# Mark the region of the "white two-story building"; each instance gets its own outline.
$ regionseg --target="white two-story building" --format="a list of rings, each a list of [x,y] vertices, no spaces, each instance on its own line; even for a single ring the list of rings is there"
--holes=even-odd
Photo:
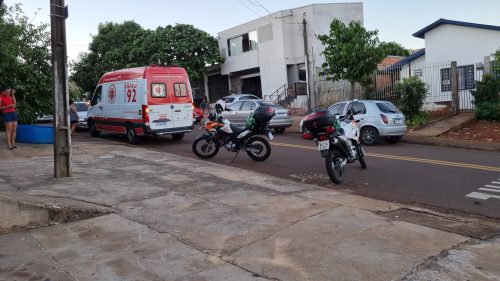
[[[214,87],[222,81],[227,81],[227,89],[233,93],[245,93],[254,94],[263,98],[272,94],[280,88],[289,87],[300,81],[304,84],[306,77],[316,75],[314,69],[320,67],[324,60],[321,54],[324,48],[315,35],[328,34],[332,20],[336,18],[346,23],[353,21],[363,22],[363,3],[335,3],[333,4],[315,4],[277,12],[223,31],[218,33],[220,51],[225,60],[218,70],[208,75],[208,88],[215,92]],[[307,50],[309,61],[309,68],[306,68],[305,45],[303,41],[307,41]],[[219,98],[216,93],[210,93],[210,99]],[[211,75],[216,75],[220,78],[214,79]]]

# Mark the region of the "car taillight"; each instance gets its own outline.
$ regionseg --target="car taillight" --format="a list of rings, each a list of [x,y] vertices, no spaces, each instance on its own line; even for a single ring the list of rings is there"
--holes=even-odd
[[[288,110],[287,115],[290,116],[292,115],[290,110],[289,112]]]
[[[325,129],[327,134],[329,134],[329,135],[333,133],[334,132],[334,128],[329,126],[330,127],[326,127],[326,129]]]
[[[143,120],[146,124],[147,123],[149,122],[149,109],[147,105],[142,105],[142,114]]]
[[[388,124],[388,120],[387,116],[383,115],[385,114],[380,114],[381,117],[383,122],[386,124]]]
[[[322,134],[318,136],[318,140],[320,141],[324,141],[328,139],[328,137],[324,134]]]

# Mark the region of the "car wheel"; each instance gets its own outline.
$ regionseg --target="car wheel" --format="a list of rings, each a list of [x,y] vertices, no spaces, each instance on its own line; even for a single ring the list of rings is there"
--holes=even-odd
[[[400,141],[402,137],[400,136],[394,136],[390,137],[386,137],[385,140],[390,143],[394,144]]]
[[[90,121],[89,124],[89,132],[92,137],[98,137],[100,136],[100,132],[96,127],[95,123],[92,121]]]
[[[375,145],[379,140],[379,134],[377,129],[373,127],[364,127],[361,131],[361,141],[364,145],[369,146]]]
[[[138,144],[140,140],[139,141],[139,136],[137,136],[135,129],[131,127],[127,127],[126,134],[127,141],[131,144]]]
[[[276,134],[280,134],[285,132],[286,128],[275,128],[274,130]]]

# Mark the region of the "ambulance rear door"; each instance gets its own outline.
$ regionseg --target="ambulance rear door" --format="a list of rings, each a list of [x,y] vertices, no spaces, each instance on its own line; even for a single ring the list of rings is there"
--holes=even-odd
[[[173,126],[176,128],[189,127],[193,125],[193,115],[192,94],[189,82],[184,75],[185,79],[173,81],[173,86],[174,94],[172,98],[173,122]]]
[[[149,113],[149,122],[151,130],[160,130],[171,129],[174,127],[173,118],[173,111],[171,103],[173,94],[169,89],[168,79],[163,75],[153,75],[149,81],[148,107]]]

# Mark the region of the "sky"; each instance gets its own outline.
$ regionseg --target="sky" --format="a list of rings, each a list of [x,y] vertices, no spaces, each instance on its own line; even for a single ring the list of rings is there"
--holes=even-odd
[[[185,0],[178,1],[166,0],[65,0],[65,4],[69,6],[69,17],[66,21],[67,41],[67,52],[70,60],[75,60],[80,52],[86,52],[93,35],[97,35],[97,27],[99,23],[110,22],[120,23],[131,19],[146,29],[155,29],[159,26],[173,25],[177,23],[190,24],[215,36],[219,32],[277,11],[290,9],[316,3],[363,2],[364,27],[369,30],[379,30],[378,38],[382,41],[395,41],[410,49],[424,48],[424,40],[412,36],[412,34],[440,18],[500,26],[500,0],[364,0],[358,1],[284,0]],[[42,22],[50,24],[49,11],[50,0],[5,0],[4,4],[11,5],[21,3],[26,16],[35,24]]]

